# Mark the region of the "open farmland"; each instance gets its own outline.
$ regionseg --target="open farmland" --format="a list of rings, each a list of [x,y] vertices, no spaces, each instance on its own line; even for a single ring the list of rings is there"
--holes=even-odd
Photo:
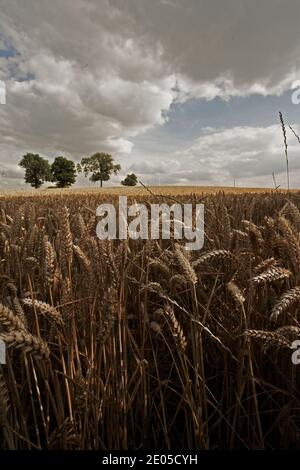
[[[205,188],[157,187],[148,192],[144,189],[54,190],[2,194],[0,198],[0,337],[7,345],[7,364],[0,366],[0,409],[1,445],[3,449],[145,449],[277,448],[300,447],[300,403],[298,366],[292,363],[292,342],[300,337],[298,318],[300,295],[300,192],[290,192]],[[146,240],[102,241],[97,238],[95,209],[100,202],[117,202],[119,194],[126,194],[131,202],[165,202],[198,203],[205,203],[205,244],[201,251],[185,251],[183,243],[175,240]]]
[[[149,190],[156,195],[187,195],[196,194],[198,195],[209,194],[213,195],[222,192],[226,194],[257,193],[273,193],[275,189],[265,188],[252,188],[216,186],[151,186],[147,189],[140,186],[130,187],[125,187],[119,186],[116,187],[91,188],[91,187],[76,189],[77,188],[67,189],[59,189],[55,188],[41,189],[39,191],[26,189],[27,190],[5,190],[1,189],[0,194],[0,200],[10,196],[15,197],[36,197],[37,193],[49,196],[60,196],[65,197],[77,195],[88,195],[98,197],[102,195],[108,196],[113,195],[142,196],[149,195]],[[285,193],[285,190],[277,189],[275,193]],[[295,190],[290,190],[293,192],[298,192]]]

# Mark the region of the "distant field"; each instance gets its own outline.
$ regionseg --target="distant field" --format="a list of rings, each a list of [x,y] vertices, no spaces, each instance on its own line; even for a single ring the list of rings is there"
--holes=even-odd
[[[223,192],[227,194],[254,193],[270,193],[274,192],[274,188],[250,188],[218,186],[148,186],[149,191],[140,185],[135,187],[108,187],[100,188],[96,187],[64,189],[55,189],[57,188],[34,190],[0,190],[0,197],[23,196],[34,196],[42,194],[49,195],[58,195],[83,194],[94,194],[123,195],[138,196],[147,195],[150,191],[157,195],[188,195],[193,193],[198,194],[216,194],[219,192]],[[283,193],[287,190],[277,188],[276,193]],[[292,192],[296,192],[298,190],[292,190]]]

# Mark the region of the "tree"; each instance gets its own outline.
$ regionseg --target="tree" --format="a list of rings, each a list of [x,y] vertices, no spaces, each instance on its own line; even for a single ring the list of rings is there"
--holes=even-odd
[[[53,177],[53,181],[57,183],[57,187],[62,188],[68,187],[75,183],[76,179],[76,168],[74,162],[62,156],[57,156],[51,166],[51,173]]]
[[[112,174],[117,174],[118,171],[120,171],[121,167],[119,164],[114,164],[114,159],[110,154],[102,153],[95,153],[93,156],[87,157],[82,158],[80,165],[78,165],[78,172],[84,172],[85,177],[89,176],[90,181],[95,182],[100,181],[101,188],[103,185],[103,181],[108,181]]]
[[[49,162],[45,159],[36,154],[27,153],[27,154],[23,156],[21,161],[18,165],[25,169],[25,182],[30,184],[33,188],[40,188],[45,181],[51,181],[52,179]]]
[[[132,174],[128,174],[126,177],[121,183],[124,186],[136,186],[138,181],[138,180],[137,176],[133,173]]]

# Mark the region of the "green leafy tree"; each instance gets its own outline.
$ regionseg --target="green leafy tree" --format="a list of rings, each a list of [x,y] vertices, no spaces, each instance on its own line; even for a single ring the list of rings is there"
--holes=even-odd
[[[89,177],[90,181],[95,182],[100,182],[100,186],[102,187],[104,181],[108,181],[112,174],[116,174],[120,171],[121,167],[119,164],[114,164],[114,159],[110,154],[102,153],[95,153],[93,156],[87,157],[82,158],[80,165],[78,165],[78,171],[83,172],[86,177],[90,176]]]
[[[23,156],[21,161],[18,165],[25,169],[25,182],[29,184],[36,189],[41,187],[45,181],[51,181],[52,179],[49,162],[45,159],[36,154],[27,153],[27,154]]]
[[[133,173],[132,174],[128,174],[126,177],[121,183],[124,186],[136,186],[138,182],[138,180],[137,176]]]
[[[53,178],[52,180],[57,183],[57,187],[62,188],[68,187],[75,183],[76,179],[76,168],[74,162],[62,156],[57,156],[51,166],[51,173]]]

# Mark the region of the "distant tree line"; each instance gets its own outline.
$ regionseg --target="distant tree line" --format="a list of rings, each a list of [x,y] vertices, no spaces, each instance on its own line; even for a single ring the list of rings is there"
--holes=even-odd
[[[98,182],[102,188],[104,182],[109,180],[112,175],[116,175],[121,169],[120,165],[115,163],[113,158],[110,154],[99,152],[89,157],[82,158],[81,162],[76,166],[74,162],[62,156],[57,156],[51,165],[47,159],[42,157],[38,154],[28,153],[22,157],[19,166],[25,169],[25,182],[29,184],[36,189],[41,187],[46,182],[54,182],[58,188],[64,188],[69,187],[75,183],[77,174],[82,173],[94,183]],[[138,181],[137,176],[133,173],[129,175],[120,183],[125,186],[135,186]]]

